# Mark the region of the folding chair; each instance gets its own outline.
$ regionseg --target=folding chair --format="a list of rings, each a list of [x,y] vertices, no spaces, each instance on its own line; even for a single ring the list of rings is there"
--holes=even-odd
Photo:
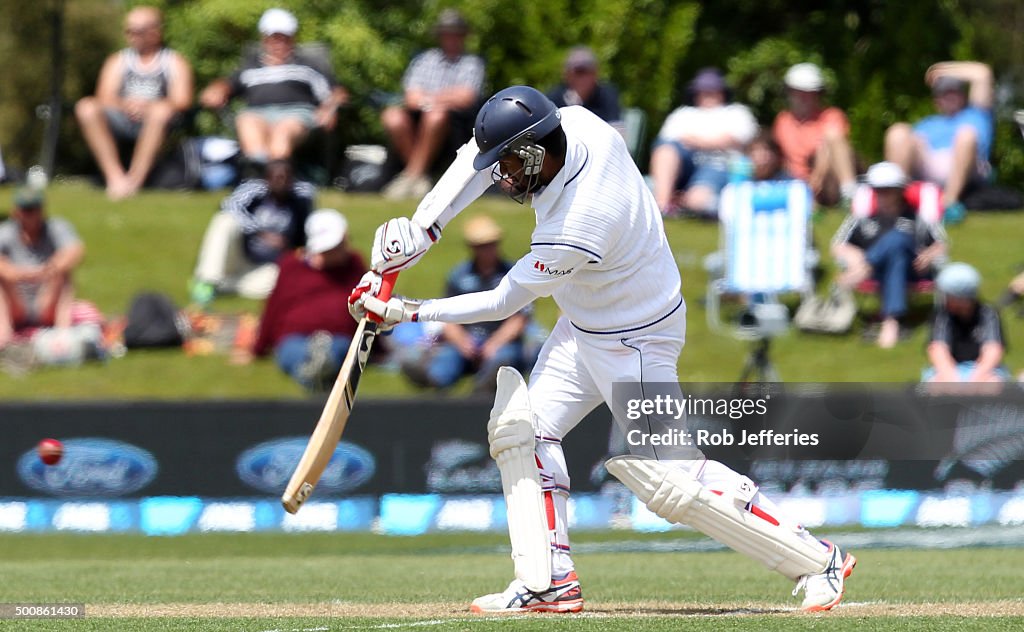
[[[788,309],[779,300],[779,295],[794,292],[806,297],[813,291],[813,267],[818,259],[811,247],[810,218],[814,197],[806,183],[798,180],[733,183],[728,185],[721,192],[719,208],[721,263],[717,270],[710,269],[706,304],[709,327],[716,332],[729,331],[736,339],[758,341],[747,361],[739,381],[758,374],[761,381],[780,381],[768,356],[771,339],[785,332],[789,325]],[[734,327],[726,328],[721,319],[721,299],[723,295],[741,295],[747,299],[748,307]]]
[[[623,108],[622,113],[625,141],[630,153],[634,160],[638,165],[642,164],[643,155],[647,124],[647,116],[644,110],[637,108]]]

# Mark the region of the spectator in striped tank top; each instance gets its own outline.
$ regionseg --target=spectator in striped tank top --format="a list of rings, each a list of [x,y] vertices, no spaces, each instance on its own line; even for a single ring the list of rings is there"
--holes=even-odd
[[[84,97],[76,105],[75,112],[79,125],[104,177],[108,196],[114,200],[132,196],[143,186],[169,129],[192,104],[193,74],[190,64],[178,53],[164,46],[161,13],[154,7],[140,6],[130,10],[125,19],[125,36],[130,46],[109,56],[100,72],[95,95]],[[133,142],[134,148],[127,170],[122,164],[118,148],[118,142]]]

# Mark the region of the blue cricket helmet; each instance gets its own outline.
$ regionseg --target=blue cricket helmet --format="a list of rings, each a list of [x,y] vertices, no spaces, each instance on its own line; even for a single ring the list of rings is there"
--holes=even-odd
[[[538,90],[528,86],[511,86],[496,93],[483,105],[476,118],[474,133],[479,151],[473,162],[474,169],[481,170],[494,164],[505,154],[526,145],[533,145],[560,125],[560,114],[554,103]]]

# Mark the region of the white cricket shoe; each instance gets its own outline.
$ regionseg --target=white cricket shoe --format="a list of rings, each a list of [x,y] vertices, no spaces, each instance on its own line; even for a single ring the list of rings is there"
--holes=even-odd
[[[486,595],[473,600],[470,611],[476,613],[527,612],[581,612],[584,602],[577,574],[573,570],[561,578],[553,578],[548,590],[541,592],[534,592],[525,587],[521,580],[513,580],[504,592]]]
[[[843,554],[837,545],[822,539],[822,544],[828,544],[830,556],[828,564],[824,570],[818,574],[806,575],[800,578],[792,593],[795,597],[802,588],[806,591],[801,608],[807,612],[817,612],[829,610],[841,602],[845,588],[845,579],[850,576],[857,562],[856,558],[850,554]]]

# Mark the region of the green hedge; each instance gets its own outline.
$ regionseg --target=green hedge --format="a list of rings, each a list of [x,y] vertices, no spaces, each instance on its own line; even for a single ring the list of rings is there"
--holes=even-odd
[[[430,26],[443,8],[458,6],[473,26],[468,49],[485,57],[489,92],[517,82],[545,88],[558,82],[566,50],[582,42],[595,48],[606,76],[620,87],[624,103],[647,111],[652,136],[667,114],[686,97],[686,84],[700,66],[716,65],[726,70],[740,100],[751,105],[762,124],[769,124],[783,103],[782,76],[789,64],[809,60],[822,64],[830,80],[829,100],[849,112],[855,148],[868,160],[880,159],[884,129],[896,120],[913,120],[932,110],[923,75],[929,64],[946,59],[981,59],[993,65],[1003,85],[994,161],[1003,182],[1016,183],[1024,179],[1024,144],[1010,120],[1022,46],[1014,25],[1024,23],[1023,4],[1010,0],[941,0],[935,3],[900,3],[871,0],[734,0],[715,2],[656,0],[552,0],[518,3],[491,0],[440,2],[349,0],[158,0],[167,15],[167,41],[194,62],[198,88],[235,67],[241,48],[257,39],[256,24],[263,10],[275,5],[291,9],[300,20],[299,40],[328,43],[337,75],[353,94],[353,106],[343,114],[344,142],[382,142],[377,112],[368,97],[375,91],[396,92],[410,56],[434,44]],[[104,55],[123,45],[119,26],[124,7],[114,0],[44,0],[34,3],[0,0],[0,55],[19,62],[7,65],[0,79],[0,145],[14,164],[31,164],[37,155],[42,131],[34,116],[35,106],[45,101],[49,74],[48,12],[63,6],[67,16],[64,98],[67,105],[91,90]],[[79,172],[93,167],[67,107],[59,155],[63,172]],[[215,131],[221,122],[211,115],[199,119],[203,131]]]

